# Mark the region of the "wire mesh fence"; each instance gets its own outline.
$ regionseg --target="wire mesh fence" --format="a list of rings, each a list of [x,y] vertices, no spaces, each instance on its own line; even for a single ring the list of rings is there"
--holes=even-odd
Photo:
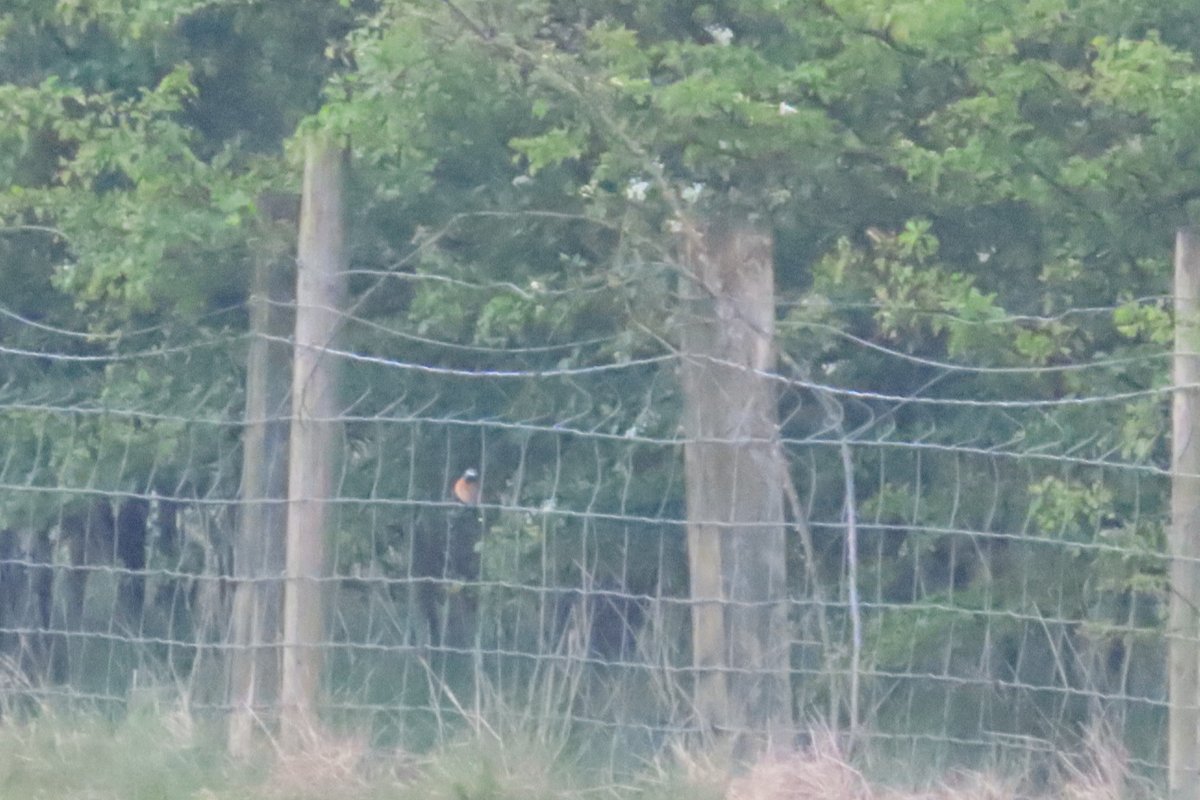
[[[856,726],[862,742],[898,759],[940,762],[1041,758],[1103,727],[1123,743],[1138,768],[1157,775],[1165,765],[1169,465],[1165,440],[1169,351],[1159,344],[1129,357],[1058,355],[1026,366],[980,355],[971,363],[908,351],[902,341],[861,333],[879,306],[809,304],[788,300],[778,309],[781,368],[771,376],[780,406],[779,446],[786,463],[787,680],[800,739],[809,725]],[[601,736],[618,746],[650,749],[673,737],[704,734],[695,710],[692,611],[708,601],[689,588],[679,354],[657,337],[614,330],[582,337],[546,330],[524,342],[461,340],[407,327],[401,316],[357,307],[343,315],[338,465],[328,575],[320,581],[327,607],[321,713],[412,745],[428,743],[493,711],[541,728]],[[205,319],[209,338],[185,340],[169,327],[123,331],[104,341],[6,315],[0,353],[8,379],[0,390],[0,645],[4,709],[40,702],[121,708],[145,692],[176,691],[197,711],[229,713],[236,653],[253,650],[271,670],[283,646],[278,633],[249,646],[235,634],[238,586],[257,584],[266,603],[284,591],[282,574],[247,576],[235,564],[235,538],[254,505],[263,543],[277,536],[287,500],[242,498],[248,338],[240,305]],[[1066,316],[1084,318],[1095,338],[1111,334],[1114,308],[1086,308],[1049,315],[956,320],[962,336],[1049,329]],[[554,306],[554,289],[459,281],[453,290],[481,294],[499,315],[508,303]],[[256,712],[270,716],[275,699],[260,696]],[[598,315],[610,299],[594,288]],[[283,403],[268,418],[287,424]],[[905,310],[941,320],[944,311]]]

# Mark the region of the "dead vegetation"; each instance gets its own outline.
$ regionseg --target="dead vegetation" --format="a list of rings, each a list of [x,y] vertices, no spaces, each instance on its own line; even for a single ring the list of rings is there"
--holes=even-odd
[[[1154,796],[1134,784],[1124,750],[1100,732],[1094,730],[1086,736],[1084,753],[1060,756],[1053,777],[1048,781],[1035,781],[1026,775],[1001,775],[983,772],[955,771],[934,785],[918,789],[889,787],[870,781],[852,765],[836,737],[827,732],[821,732],[807,749],[766,757],[745,773],[729,781],[724,800],[1120,800]]]

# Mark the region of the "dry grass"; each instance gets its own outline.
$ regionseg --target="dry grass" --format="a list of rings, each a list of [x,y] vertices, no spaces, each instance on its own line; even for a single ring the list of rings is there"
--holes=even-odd
[[[809,749],[784,755],[774,754],[766,757],[753,766],[749,772],[732,780],[726,794],[726,800],[869,800],[876,796],[866,780],[844,757],[834,736],[827,732],[820,732]]]
[[[1138,796],[1132,787],[1125,752],[1111,739],[1096,731],[1087,736],[1085,752],[1078,757],[1061,757],[1057,780],[1053,786],[1033,789],[1025,776],[1005,777],[979,772],[955,772],[937,785],[918,790],[889,788],[871,784],[853,767],[845,756],[836,737],[826,732],[818,735],[812,745],[804,750],[768,756],[757,763],[745,774],[729,781],[724,800],[1121,800]]]
[[[1081,758],[1075,760],[1065,759],[1062,765],[1067,777],[1062,794],[1063,800],[1120,800],[1127,795],[1132,782],[1128,764],[1128,755],[1115,737],[1106,734],[1100,729],[1096,728],[1089,731],[1086,742],[1087,746]]]
[[[387,780],[387,775],[372,775],[372,754],[366,737],[311,732],[300,747],[291,751],[280,749],[276,752],[269,771],[262,781],[260,791],[264,800],[327,800],[331,798],[356,798],[369,795],[377,784]]]

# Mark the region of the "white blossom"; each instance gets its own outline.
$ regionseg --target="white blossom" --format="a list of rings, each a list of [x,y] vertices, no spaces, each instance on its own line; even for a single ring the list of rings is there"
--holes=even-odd
[[[698,201],[704,191],[705,185],[701,182],[695,182],[690,186],[683,189],[680,194],[681,197],[686,203],[693,204]]]
[[[733,31],[727,27],[716,25],[709,25],[705,29],[713,39],[715,43],[721,46],[726,46],[730,45],[733,39]]]
[[[635,202],[643,202],[646,198],[647,192],[650,186],[650,182],[644,179],[637,179],[631,178],[628,183],[625,193],[626,198]]]

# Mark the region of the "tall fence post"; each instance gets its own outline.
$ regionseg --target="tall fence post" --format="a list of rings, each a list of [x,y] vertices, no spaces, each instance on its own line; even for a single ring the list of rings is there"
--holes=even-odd
[[[729,745],[736,761],[753,760],[773,738],[787,736],[792,726],[787,623],[786,552],[776,389],[767,373],[774,369],[774,275],[771,237],[747,223],[715,223],[700,231],[691,230],[686,253],[681,365],[684,402],[686,499],[688,522],[688,552],[692,599],[693,662],[696,672],[694,702],[703,726]]]
[[[337,375],[335,359],[326,355],[338,324],[338,312],[344,292],[345,268],[343,189],[343,148],[326,138],[317,136],[307,142],[297,256],[298,262],[292,393],[292,419],[289,452],[286,577],[284,608],[284,652],[281,688],[281,736],[286,747],[302,744],[316,725],[316,701],[320,674],[325,612],[322,587],[326,571],[326,543],[336,455]]]
[[[1177,800],[1200,798],[1200,639],[1200,502],[1200,388],[1200,253],[1200,244],[1194,231],[1181,228],[1176,237],[1174,294],[1175,330],[1172,422],[1173,426],[1170,549],[1169,672],[1169,727],[1168,740],[1169,780],[1171,797]]]
[[[228,752],[244,758],[253,754],[253,736],[259,729],[271,730],[273,720],[262,720],[263,711],[275,708],[279,698],[280,664],[279,642],[282,631],[283,588],[281,579],[285,563],[287,464],[288,425],[286,418],[289,399],[291,351],[285,341],[294,323],[288,309],[293,298],[297,210],[296,195],[266,194],[259,198],[260,223],[249,302],[250,341],[247,354],[242,467],[238,527],[233,544],[234,591],[229,662],[229,691]]]

